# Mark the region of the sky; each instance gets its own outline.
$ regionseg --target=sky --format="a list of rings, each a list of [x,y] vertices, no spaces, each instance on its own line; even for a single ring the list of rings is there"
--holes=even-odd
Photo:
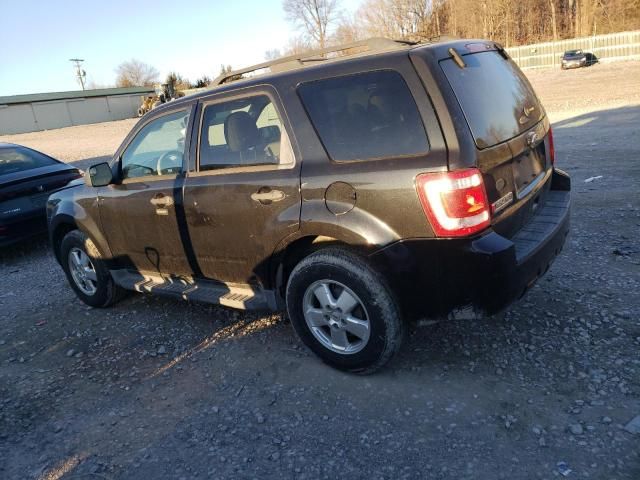
[[[124,61],[135,58],[153,66],[159,71],[161,80],[172,70],[193,81],[204,75],[216,77],[222,64],[239,68],[264,61],[265,51],[272,49],[282,49],[296,32],[284,17],[281,0],[190,0],[186,1],[146,0],[0,0],[0,15],[2,19],[0,30],[0,96],[32,93],[80,90],[70,58],[83,58],[88,83],[112,87],[115,83],[115,68]],[[338,0],[343,11],[354,12],[360,0]]]

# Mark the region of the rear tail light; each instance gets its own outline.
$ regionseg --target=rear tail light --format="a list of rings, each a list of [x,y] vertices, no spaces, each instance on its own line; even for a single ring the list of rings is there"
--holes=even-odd
[[[478,169],[466,169],[451,172],[419,175],[416,180],[418,193],[423,209],[437,237],[458,237],[472,235],[488,227],[491,221],[490,208],[481,173]]]
[[[549,150],[549,154],[551,165],[555,165],[555,152],[554,141],[552,129],[550,126],[548,133]]]

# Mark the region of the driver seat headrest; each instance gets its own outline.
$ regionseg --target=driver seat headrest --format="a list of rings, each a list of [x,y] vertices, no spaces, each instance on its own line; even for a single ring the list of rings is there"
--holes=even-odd
[[[257,127],[253,119],[247,112],[241,111],[232,113],[225,119],[224,128],[224,133],[227,144],[232,152],[242,152],[258,145],[260,139],[260,135]]]

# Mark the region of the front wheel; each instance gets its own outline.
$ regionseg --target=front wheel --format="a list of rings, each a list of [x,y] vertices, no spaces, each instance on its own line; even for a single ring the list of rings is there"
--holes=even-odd
[[[404,326],[396,300],[383,278],[360,257],[353,253],[339,248],[327,248],[304,258],[292,271],[287,285],[286,298],[288,313],[295,330],[302,342],[328,364],[342,370],[358,373],[371,373],[386,364],[400,348],[404,334]]]
[[[106,307],[118,301],[123,295],[124,291],[115,284],[99,252],[91,240],[82,232],[78,230],[73,230],[64,237],[60,246],[60,255],[62,266],[70,285],[80,299],[85,303],[93,307]]]

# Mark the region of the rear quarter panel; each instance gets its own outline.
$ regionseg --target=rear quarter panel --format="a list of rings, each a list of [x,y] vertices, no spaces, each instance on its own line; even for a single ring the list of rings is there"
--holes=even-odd
[[[300,235],[326,235],[353,245],[372,247],[380,247],[402,238],[434,236],[425,216],[415,188],[415,177],[421,173],[446,170],[446,147],[439,124],[429,97],[409,58],[408,50],[353,59],[346,62],[324,65],[320,68],[310,67],[283,76],[278,82],[278,87],[295,131],[302,157],[301,186],[302,199]],[[390,70],[400,73],[414,97],[428,137],[430,148],[428,153],[419,157],[391,158],[343,162],[331,160],[317,134],[297,93],[297,87],[304,82],[379,70]],[[337,214],[331,212],[327,206],[327,189],[336,183],[347,184],[354,190],[353,208],[346,212]]]

